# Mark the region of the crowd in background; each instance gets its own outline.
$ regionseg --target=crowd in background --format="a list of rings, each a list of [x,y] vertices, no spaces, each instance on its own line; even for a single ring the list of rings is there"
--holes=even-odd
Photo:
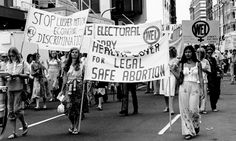
[[[16,48],[11,48],[8,53],[3,53],[0,57],[0,70],[6,70],[11,73],[10,77],[6,78],[7,86],[15,85],[10,81],[15,80],[19,77],[23,77],[22,85],[21,91],[8,89],[10,109],[15,108],[19,110],[10,110],[9,118],[11,119],[13,127],[13,133],[8,138],[13,138],[17,137],[16,130],[16,118],[19,118],[22,123],[23,129],[22,135],[26,135],[28,130],[28,126],[24,119],[23,114],[21,114],[22,109],[31,107],[29,105],[35,105],[34,109],[37,110],[47,109],[47,102],[61,100],[65,107],[63,112],[67,114],[71,124],[70,128],[68,129],[71,134],[78,134],[78,128],[80,113],[83,119],[94,101],[99,111],[103,111],[103,103],[108,101],[108,89],[114,96],[115,92],[117,95],[116,99],[122,102],[120,114],[126,116],[130,113],[128,112],[129,90],[132,94],[133,108],[133,114],[138,114],[138,101],[136,93],[137,84],[133,83],[116,83],[83,81],[84,73],[84,67],[86,64],[86,54],[81,54],[78,49],[72,48],[69,52],[49,51],[49,59],[42,63],[39,53],[30,54],[25,58],[22,57]],[[146,93],[160,94],[164,94],[165,106],[164,112],[170,112],[172,116],[175,114],[173,106],[174,96],[179,95],[179,106],[182,122],[182,134],[185,135],[185,139],[189,139],[197,135],[200,129],[199,122],[200,114],[207,114],[206,104],[208,94],[210,98],[210,104],[213,112],[217,112],[218,110],[216,105],[220,95],[220,85],[223,75],[230,72],[232,85],[235,81],[236,50],[227,50],[223,53],[216,49],[214,45],[194,46],[189,45],[184,48],[183,56],[178,56],[177,52],[175,47],[170,47],[169,51],[170,55],[169,66],[171,74],[170,78],[151,82],[147,82],[146,89]],[[19,96],[23,90],[26,94],[26,98],[20,100],[16,96],[12,97],[16,92]],[[83,100],[83,108],[81,111],[81,103]],[[178,81],[183,76],[183,82]],[[164,91],[160,92],[162,86]],[[182,76],[179,75],[181,71]]]

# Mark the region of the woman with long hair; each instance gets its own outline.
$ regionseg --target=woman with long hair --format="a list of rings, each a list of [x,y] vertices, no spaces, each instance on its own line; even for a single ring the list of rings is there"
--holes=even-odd
[[[65,106],[66,111],[65,112],[67,115],[71,123],[71,125],[69,129],[69,133],[73,134],[77,134],[79,133],[78,129],[80,113],[80,109],[82,100],[83,82],[84,72],[84,68],[80,61],[81,55],[78,49],[76,48],[72,48],[69,53],[68,59],[65,65],[63,73],[63,83],[61,91],[59,95],[65,95],[63,102]]]
[[[44,72],[46,68],[41,64],[39,60],[40,56],[38,53],[34,53],[33,56],[33,60],[34,60],[32,65],[31,66],[31,75],[32,75],[34,79],[33,86],[33,90],[31,99],[35,99],[36,101],[36,105],[35,110],[39,110],[40,108],[40,100],[42,97],[43,101],[43,109],[45,109],[47,108],[46,103],[46,99],[48,96],[45,83],[45,72]]]
[[[23,127],[23,132],[22,134],[23,136],[27,134],[28,130],[28,126],[24,118],[24,113],[22,109],[22,102],[21,95],[23,91],[23,86],[25,82],[25,78],[28,78],[29,72],[30,74],[29,70],[28,63],[24,62],[21,58],[19,51],[14,47],[13,47],[9,49],[8,53],[9,61],[6,66],[6,73],[7,71],[10,75],[7,78],[7,82],[6,86],[8,87],[8,109],[9,113],[8,117],[13,128],[13,133],[7,138],[12,139],[17,137],[16,130],[16,121],[17,117],[21,122]]]
[[[204,97],[203,88],[203,84],[202,69],[200,61],[198,60],[196,55],[195,50],[192,45],[189,45],[185,47],[182,58],[181,57],[179,68],[181,73],[182,71],[184,78],[183,77],[183,82],[179,87],[179,107],[181,116],[182,130],[182,134],[186,137],[183,137],[187,140],[188,140],[195,136],[199,133],[200,129],[200,125],[199,102],[199,97]]]
[[[57,95],[57,93],[56,95],[58,88],[59,90],[59,80],[61,68],[61,63],[57,56],[57,52],[55,51],[51,51],[49,57],[50,57],[48,63],[47,61],[48,65],[48,81],[49,91],[51,95],[51,97],[50,101],[54,101],[56,99]]]

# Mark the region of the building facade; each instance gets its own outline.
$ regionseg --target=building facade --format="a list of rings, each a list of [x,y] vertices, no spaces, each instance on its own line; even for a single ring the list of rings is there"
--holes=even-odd
[[[207,20],[206,9],[206,0],[192,0],[190,6],[189,10],[190,12],[190,20]]]
[[[170,24],[176,24],[177,21],[175,20],[177,19],[176,14],[176,0],[170,0],[170,12],[169,10],[170,14]]]
[[[213,19],[215,20],[219,20],[220,22],[220,30],[221,40],[224,40],[225,36],[228,36],[226,35],[236,31],[236,1],[234,0],[229,0],[225,1],[221,0],[217,0],[217,2],[213,7]]]
[[[213,2],[212,0],[207,0],[206,3],[206,20],[213,20],[213,14],[212,10]]]

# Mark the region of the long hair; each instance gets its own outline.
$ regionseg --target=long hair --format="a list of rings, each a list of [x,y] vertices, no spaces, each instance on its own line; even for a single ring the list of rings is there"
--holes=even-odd
[[[56,51],[50,51],[49,56],[49,60],[55,59],[58,60],[58,55]],[[52,54],[53,53],[57,54],[53,57]]]
[[[21,59],[20,54],[17,48],[16,47],[12,47],[8,50],[8,54],[9,62],[12,63],[12,59],[11,59],[10,54],[11,52],[14,56],[15,54],[16,60],[16,62],[19,63],[21,62]]]
[[[180,61],[182,63],[186,63],[187,61],[187,57],[186,59],[185,52],[186,50],[190,50],[192,53],[192,60],[195,62],[199,62],[198,58],[197,60],[196,52],[193,46],[191,45],[189,45],[185,47],[183,53],[182,57]]]
[[[80,57],[80,53],[78,48],[71,48],[70,52],[69,50],[69,55],[67,60],[65,64],[64,71],[67,72],[68,72],[72,63],[72,59],[71,54],[73,50],[77,50],[78,52],[78,58],[76,60],[74,65],[76,66],[74,66],[76,71],[78,71],[80,68],[80,62],[81,64]]]
[[[27,59],[26,59],[29,65],[32,62],[33,59],[30,58],[33,58],[33,55],[32,54],[29,54],[27,55]],[[31,59],[31,60],[30,59]],[[31,61],[31,62],[30,62]]]
[[[170,58],[176,58],[177,56],[177,51],[175,47],[171,46],[169,48],[169,52]]]

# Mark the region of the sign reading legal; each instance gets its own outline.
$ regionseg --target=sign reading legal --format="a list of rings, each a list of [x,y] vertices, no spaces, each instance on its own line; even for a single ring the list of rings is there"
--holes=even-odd
[[[203,43],[208,43],[212,44],[220,42],[219,41],[219,21],[182,21],[183,39],[184,43],[198,43],[196,44]]]

